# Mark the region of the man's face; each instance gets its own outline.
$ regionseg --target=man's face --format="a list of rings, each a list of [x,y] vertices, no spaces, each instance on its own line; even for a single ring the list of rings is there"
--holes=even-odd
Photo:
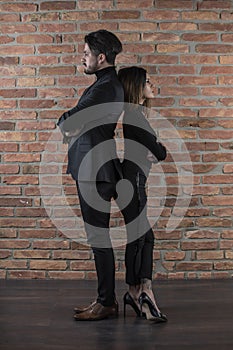
[[[98,60],[98,56],[95,56],[91,51],[87,43],[85,43],[84,49],[83,56],[81,60],[81,61],[85,68],[84,67],[84,72],[87,74],[92,74],[96,72],[99,68]]]

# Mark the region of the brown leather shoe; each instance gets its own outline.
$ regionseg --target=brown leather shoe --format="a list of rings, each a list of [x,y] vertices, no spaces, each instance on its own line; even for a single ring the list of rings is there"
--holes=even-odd
[[[98,301],[96,301],[92,302],[89,306],[78,307],[74,308],[74,312],[77,314],[79,314],[88,310],[94,306],[97,302]]]
[[[97,302],[94,302],[91,307],[88,307],[88,309],[78,314],[77,313],[74,315],[74,319],[78,321],[92,321],[106,319],[104,318],[117,317],[118,315],[118,308],[116,304],[115,303],[111,306],[104,306],[101,304]]]
[[[89,306],[82,306],[78,307],[80,306],[74,308],[74,312],[77,314],[79,314],[88,310],[94,306],[97,302],[98,301],[96,301],[92,302]],[[115,299],[113,306],[115,304],[117,311],[118,313],[118,303]]]

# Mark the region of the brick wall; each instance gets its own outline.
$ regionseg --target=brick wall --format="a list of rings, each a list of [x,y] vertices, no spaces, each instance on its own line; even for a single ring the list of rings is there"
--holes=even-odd
[[[166,197],[164,208],[154,228],[155,237],[154,268],[155,278],[227,278],[232,276],[233,266],[233,195],[233,116],[233,2],[229,0],[220,1],[162,0],[42,1],[0,0],[0,73],[1,177],[1,203],[0,278],[96,278],[91,251],[79,241],[70,238],[77,230],[83,236],[83,227],[75,227],[73,217],[68,217],[68,225],[62,226],[64,212],[67,206],[61,194],[61,187],[65,190],[65,200],[78,214],[79,210],[75,187],[71,178],[65,175],[64,155],[67,151],[55,129],[55,123],[62,112],[74,106],[84,88],[92,82],[92,77],[83,76],[78,67],[83,48],[83,37],[85,33],[102,28],[115,32],[124,44],[124,51],[119,57],[117,66],[138,65],[146,67],[155,86],[156,97],[153,102],[153,109],[167,119],[179,133],[186,146],[192,162],[193,172],[193,188],[190,203],[183,217],[179,212],[183,205],[178,206],[175,216],[179,222],[174,230],[166,231],[166,223],[173,214],[178,191],[177,173],[171,154],[161,168],[153,167],[151,184],[162,169],[165,173]],[[124,248],[115,247],[117,278],[124,279]],[[57,193],[56,203],[47,211],[42,199],[39,173],[43,174],[46,182],[45,192],[48,202]],[[183,191],[188,192],[191,187],[190,175],[185,177]],[[122,223],[120,215],[114,214],[111,220],[112,226]],[[60,222],[58,227],[51,218],[52,213]],[[164,133],[164,140],[170,143],[169,135]],[[63,187],[58,185],[61,171]]]

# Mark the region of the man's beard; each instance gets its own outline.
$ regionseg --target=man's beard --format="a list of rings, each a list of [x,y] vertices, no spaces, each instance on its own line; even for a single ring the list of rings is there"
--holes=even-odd
[[[89,74],[89,75],[93,74],[98,70],[98,66],[97,63],[91,67],[87,68],[84,64],[84,72],[85,74]]]

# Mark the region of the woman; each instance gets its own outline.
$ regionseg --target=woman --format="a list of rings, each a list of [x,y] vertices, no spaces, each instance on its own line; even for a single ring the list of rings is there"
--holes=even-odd
[[[154,236],[146,215],[146,203],[147,199],[145,185],[151,167],[151,163],[166,159],[166,150],[164,146],[157,141],[156,135],[146,119],[146,109],[149,105],[149,99],[154,97],[153,90],[145,69],[137,67],[121,68],[118,73],[118,77],[124,89],[125,99],[125,103],[123,122],[124,146],[125,151],[124,158],[122,165],[124,179],[130,181],[133,186],[134,192],[132,199],[128,205],[122,211],[125,221],[127,229],[127,242],[125,255],[126,275],[126,282],[129,286],[129,290],[124,296],[124,317],[127,304],[131,306],[138,316],[143,316],[150,320],[158,322],[163,322],[167,321],[166,316],[161,313],[156,303],[152,288],[153,248],[154,240]]]

